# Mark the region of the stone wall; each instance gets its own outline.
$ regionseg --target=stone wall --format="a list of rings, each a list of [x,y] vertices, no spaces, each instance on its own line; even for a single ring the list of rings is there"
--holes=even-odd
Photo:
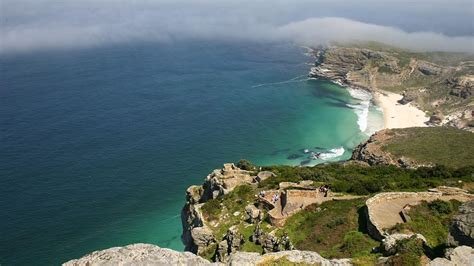
[[[466,193],[466,191],[457,188],[441,187],[427,192],[392,192],[380,193],[370,198],[366,201],[367,227],[370,235],[376,239],[381,240],[385,234],[384,230],[389,228],[399,222],[404,222],[399,214],[405,205],[416,205],[423,201],[433,201],[437,199],[446,200],[456,199],[463,202],[471,200],[474,200],[474,195]]]

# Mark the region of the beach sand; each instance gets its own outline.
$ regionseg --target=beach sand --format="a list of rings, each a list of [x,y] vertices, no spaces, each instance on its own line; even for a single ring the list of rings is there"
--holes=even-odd
[[[383,110],[384,118],[384,128],[396,128],[419,127],[424,127],[426,126],[425,122],[429,120],[429,117],[421,110],[410,104],[403,105],[398,103],[398,100],[402,99],[403,96],[399,94],[383,91],[374,92],[374,100],[377,105]]]

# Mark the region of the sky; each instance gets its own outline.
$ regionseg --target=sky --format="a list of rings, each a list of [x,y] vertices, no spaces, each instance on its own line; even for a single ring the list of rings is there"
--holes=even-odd
[[[356,0],[296,0],[288,1],[272,0],[196,0],[192,1],[176,0],[0,0],[0,54],[9,54],[49,50],[81,48],[123,43],[146,42],[170,42],[191,39],[226,41],[249,41],[264,42],[287,41],[302,45],[312,45],[325,44],[331,41],[378,41],[418,51],[457,51],[474,53],[474,0]]]

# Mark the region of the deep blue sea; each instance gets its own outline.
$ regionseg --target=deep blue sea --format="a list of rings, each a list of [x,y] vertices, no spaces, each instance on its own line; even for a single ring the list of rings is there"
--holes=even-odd
[[[0,265],[56,265],[95,250],[141,242],[151,243],[182,251],[180,211],[184,203],[185,189],[191,184],[200,184],[209,172],[225,163],[245,158],[257,164],[311,164],[349,158],[352,148],[368,136],[360,130],[363,101],[351,97],[349,91],[326,81],[308,80],[307,74],[314,59],[305,54],[306,49],[287,44],[231,43],[188,42],[158,44],[132,44],[76,50],[38,52],[31,54],[3,55],[0,59],[0,252]],[[302,149],[323,152],[325,160],[309,161]],[[380,119],[372,107],[368,128],[380,126]]]

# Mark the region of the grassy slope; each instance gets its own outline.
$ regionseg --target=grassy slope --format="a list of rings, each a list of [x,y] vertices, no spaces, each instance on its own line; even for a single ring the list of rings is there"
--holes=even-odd
[[[430,127],[428,128],[417,128],[397,129],[393,131],[398,135],[392,138],[383,148],[385,150],[397,156],[406,156],[420,162],[444,165],[450,167],[460,167],[470,165],[474,165],[474,134],[472,133],[447,127]]]
[[[290,237],[294,243],[297,249],[317,251],[324,257],[329,258],[344,258],[348,257],[357,258],[367,261],[371,261],[376,257],[371,252],[372,248],[378,246],[378,242],[370,238],[367,234],[365,227],[366,223],[363,208],[366,199],[358,199],[354,200],[325,202],[319,206],[311,205],[305,211],[300,212],[289,218],[283,229]]]
[[[456,170],[444,167],[428,168],[422,168],[415,170],[397,168],[392,166],[381,166],[367,167],[356,165],[346,165],[335,163],[334,164],[305,167],[275,166],[264,168],[274,172],[278,176],[270,178],[263,182],[257,187],[244,185],[237,188],[232,192],[220,198],[206,202],[202,209],[204,217],[219,223],[215,226],[210,225],[218,240],[221,240],[228,228],[236,224],[245,240],[242,250],[261,253],[263,248],[248,240],[254,229],[254,225],[250,225],[243,221],[242,215],[238,216],[233,215],[234,211],[239,211],[243,214],[245,206],[255,200],[254,196],[258,191],[277,187],[279,182],[309,180],[330,184],[333,190],[353,194],[369,194],[384,191],[415,191],[442,185],[461,185],[457,182],[462,179],[465,183],[474,182],[474,166]],[[378,244],[366,234],[364,216],[360,214],[364,205],[364,198],[355,200],[326,202],[319,206],[309,206],[306,210],[295,215],[289,219],[282,230],[278,230],[277,235],[287,232],[297,248],[316,251],[327,257],[356,257],[355,262],[364,265],[371,264],[377,254],[369,254],[370,250]],[[264,222],[261,228],[268,233],[275,229]],[[215,249],[204,256],[209,259],[213,257]]]
[[[397,224],[392,230],[392,232],[399,232],[406,233],[413,232],[422,234],[426,239],[428,244],[438,256],[443,255],[443,250],[446,246],[446,242],[449,231],[449,222],[456,213],[461,203],[457,201],[453,200],[449,202],[443,202],[437,201],[430,203],[423,202],[422,204],[413,207],[409,212],[409,215],[412,221],[402,224]]]

